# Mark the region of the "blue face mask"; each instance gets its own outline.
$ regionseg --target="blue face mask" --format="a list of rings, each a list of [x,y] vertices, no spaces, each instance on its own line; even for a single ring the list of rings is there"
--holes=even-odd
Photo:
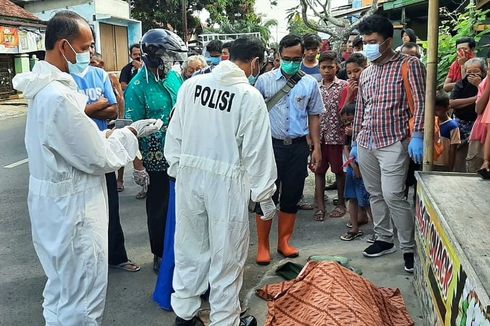
[[[385,51],[381,52],[380,50],[380,46],[386,42],[386,40],[380,44],[376,43],[377,44],[365,44],[363,48],[364,53],[367,59],[372,62],[378,59],[382,56]]]
[[[89,66],[90,62],[90,52],[88,51],[80,53],[77,53],[73,48],[71,44],[67,41],[67,43],[75,54],[76,54],[76,63],[73,63],[69,61],[63,53],[62,54],[66,61],[67,61],[69,74],[73,74],[78,75],[85,71],[85,69]]]
[[[253,74],[253,67],[252,60],[251,65],[251,74],[252,75],[248,76],[248,80],[250,84],[250,85],[254,85],[256,82],[258,78],[258,73],[255,77]]]
[[[219,57],[207,57],[206,60],[209,65],[213,65],[215,66],[219,64],[221,60],[221,58]]]

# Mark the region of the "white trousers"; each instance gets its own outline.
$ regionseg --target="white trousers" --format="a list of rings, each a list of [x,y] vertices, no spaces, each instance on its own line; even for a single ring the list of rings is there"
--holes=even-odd
[[[373,218],[374,226],[374,230],[379,240],[392,243],[394,235],[392,220],[398,231],[398,236],[401,249],[403,253],[413,252],[415,247],[414,236],[414,216],[411,209],[410,204],[404,196],[405,183],[409,165],[408,145],[408,141],[402,141],[383,148],[371,150],[358,146],[358,160],[364,184],[370,195],[370,202]]]
[[[101,188],[106,186],[103,177],[100,177],[100,185],[82,192],[65,196],[48,196],[37,193],[36,188],[45,189],[37,186],[31,179],[28,201],[32,227],[33,244],[45,273],[48,279],[43,292],[43,313],[47,326],[91,326],[100,325],[104,309],[106,294],[108,270],[108,215],[105,191]]]
[[[196,315],[201,306],[200,296],[210,287],[210,300],[211,311],[210,318],[212,326],[239,326],[240,312],[239,294],[243,281],[243,273],[249,245],[249,227],[247,206],[248,202],[248,192],[240,178],[234,179],[191,168],[181,168],[176,180],[176,220],[175,243],[175,265],[173,285],[175,291],[170,299],[173,310],[179,317],[188,320]]]

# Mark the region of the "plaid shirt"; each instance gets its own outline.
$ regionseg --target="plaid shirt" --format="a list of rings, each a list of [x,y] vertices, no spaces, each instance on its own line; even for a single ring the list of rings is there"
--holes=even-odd
[[[320,133],[321,137],[321,141],[323,144],[338,145],[344,145],[345,141],[345,131],[340,118],[340,106],[339,108],[342,93],[349,83],[336,77],[330,86],[325,86],[323,82],[319,82],[321,94],[325,105],[325,110],[321,115],[321,129]]]
[[[383,148],[409,137],[409,120],[411,115],[403,82],[402,69],[403,62],[408,61],[409,68],[408,77],[414,99],[415,111],[415,133],[423,133],[425,104],[425,66],[416,58],[397,53],[388,62],[382,65],[371,65],[362,72],[359,83],[359,88],[353,130],[353,139],[361,146],[365,148]]]

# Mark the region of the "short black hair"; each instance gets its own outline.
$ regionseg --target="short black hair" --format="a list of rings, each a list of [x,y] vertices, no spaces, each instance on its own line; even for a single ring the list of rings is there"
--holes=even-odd
[[[345,66],[350,63],[354,63],[360,66],[361,67],[366,67],[367,65],[367,59],[363,54],[359,53],[352,53],[349,57],[345,62]]]
[[[206,46],[206,48],[207,52],[211,53],[212,52],[220,52],[222,51],[223,43],[222,41],[215,39],[217,40],[211,40]]]
[[[457,40],[456,41],[456,46],[460,44],[467,43],[469,44],[470,49],[474,49],[476,47],[476,43],[474,39],[470,37],[464,37]]]
[[[48,22],[45,33],[45,47],[47,51],[53,50],[57,41],[63,39],[67,39],[70,43],[80,35],[80,24],[85,22],[88,26],[88,22],[82,17],[76,13],[72,11],[67,10],[63,10],[56,13]]]
[[[259,58],[259,63],[264,63],[265,54],[265,47],[261,40],[257,38],[253,37],[242,37],[235,40],[232,45],[230,49],[230,60],[233,61],[239,60],[245,62],[250,61],[257,57]]]
[[[130,51],[128,52],[132,53],[133,49],[136,48],[140,49],[141,48],[139,43],[135,43],[130,46]]]
[[[316,34],[306,34],[303,38],[303,40],[304,48],[308,50],[308,49],[317,48],[321,47],[322,41],[320,37]]]
[[[403,44],[401,48],[401,49],[405,48],[409,49],[416,48],[418,49],[418,45],[416,43],[412,42],[408,42],[404,44]]]
[[[342,109],[340,113],[342,114],[340,115],[355,115],[356,108],[355,103],[348,103],[350,104],[346,104]]]
[[[403,34],[405,34],[409,36],[410,42],[416,43],[417,37],[413,29],[409,28],[404,28],[406,29],[403,29],[401,34],[403,38]]]
[[[436,92],[435,101],[435,106],[443,107],[445,108],[449,108],[449,104],[450,100],[449,101],[449,96],[444,90],[440,89]]]
[[[394,33],[394,29],[393,25],[389,19],[385,17],[378,15],[373,15],[366,18],[359,24],[358,29],[361,35],[369,35],[375,33],[377,33],[382,36],[385,40],[388,38],[392,38]]]
[[[224,42],[226,43],[222,44],[222,49],[227,48],[225,49],[230,49],[232,47],[233,43],[233,41],[228,41],[230,42]]]
[[[318,61],[321,63],[325,61],[333,61],[337,64],[339,64],[339,61],[337,53],[333,51],[325,51],[320,54]]]
[[[358,48],[363,48],[363,41],[361,36],[357,35],[357,37],[353,40],[352,45],[353,47]]]
[[[284,36],[281,40],[279,44],[279,53],[282,54],[283,49],[286,48],[295,46],[300,45],[301,47],[302,52],[304,52],[304,44],[302,38],[298,36],[293,34],[289,34],[289,35]]]

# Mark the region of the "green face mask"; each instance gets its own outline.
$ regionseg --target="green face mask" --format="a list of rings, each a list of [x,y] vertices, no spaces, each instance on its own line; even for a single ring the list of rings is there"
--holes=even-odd
[[[297,73],[300,69],[301,65],[301,62],[290,61],[288,60],[282,60],[281,58],[280,68],[288,75],[293,75]]]

